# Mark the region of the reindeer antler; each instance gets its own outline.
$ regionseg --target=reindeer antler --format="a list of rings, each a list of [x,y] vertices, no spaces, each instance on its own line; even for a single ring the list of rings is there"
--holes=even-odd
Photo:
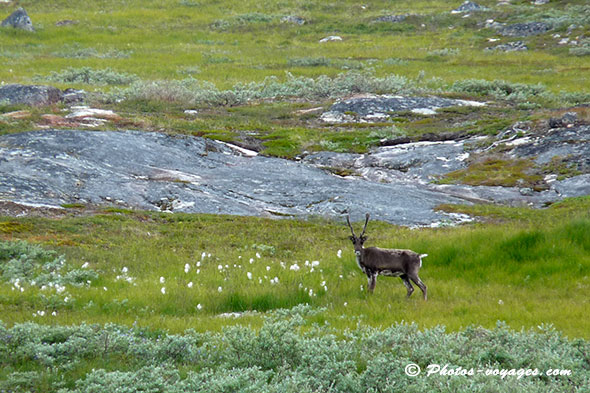
[[[350,222],[350,215],[347,215],[346,220],[347,218],[347,223],[352,233],[352,235],[356,237],[355,233],[354,232],[353,228]]]
[[[363,237],[365,233],[368,223],[370,216],[370,214],[368,213],[366,213],[366,219],[363,230],[360,236],[361,237]]]

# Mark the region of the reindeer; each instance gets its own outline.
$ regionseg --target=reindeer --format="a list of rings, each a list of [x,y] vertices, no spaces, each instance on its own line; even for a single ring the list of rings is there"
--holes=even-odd
[[[422,265],[422,258],[427,256],[427,254],[420,255],[413,251],[404,249],[385,249],[374,247],[363,248],[363,244],[367,239],[365,232],[370,216],[367,212],[364,227],[360,236],[356,236],[350,222],[350,217],[347,215],[347,223],[352,233],[350,239],[354,246],[357,263],[359,267],[368,277],[368,292],[373,293],[376,283],[376,279],[378,275],[400,277],[407,289],[407,299],[411,296],[414,290],[410,280],[414,282],[422,291],[424,300],[427,300],[427,287],[419,278],[418,273]]]

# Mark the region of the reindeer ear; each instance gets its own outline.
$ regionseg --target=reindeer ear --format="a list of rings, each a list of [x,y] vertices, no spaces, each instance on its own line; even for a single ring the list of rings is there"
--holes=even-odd
[[[349,236],[349,239],[354,242],[355,240],[355,236]]]
[[[362,237],[361,235],[361,239],[360,237],[362,243],[364,243],[368,238],[369,237],[363,235]]]

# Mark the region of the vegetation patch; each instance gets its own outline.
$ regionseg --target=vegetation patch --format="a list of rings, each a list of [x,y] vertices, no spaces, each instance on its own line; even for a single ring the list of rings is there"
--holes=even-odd
[[[51,72],[48,77],[36,76],[35,79],[39,81],[43,80],[48,81],[64,83],[88,84],[99,85],[122,85],[129,84],[139,79],[136,75],[118,72],[110,68],[100,69],[94,69],[89,67],[75,68],[71,68],[71,67],[61,72]]]
[[[448,334],[442,326],[422,331],[414,324],[397,324],[382,330],[359,326],[343,333],[328,326],[322,327],[311,323],[316,315],[324,311],[307,306],[298,306],[269,313],[259,330],[243,326],[229,327],[220,333],[197,333],[193,330],[175,334],[137,327],[128,327],[115,324],[101,325],[44,326],[35,323],[17,324],[10,328],[0,324],[0,335],[4,344],[0,349],[2,369],[0,387],[5,390],[23,390],[71,392],[154,391],[172,393],[189,391],[210,392],[230,391],[259,392],[313,392],[327,390],[341,392],[394,391],[398,390],[439,391],[450,385],[462,391],[500,389],[504,391],[557,392],[586,389],[590,378],[587,368],[589,344],[583,340],[569,341],[549,325],[540,325],[534,329],[517,332],[500,323],[492,330],[471,326],[460,332]],[[425,373],[418,378],[403,371],[409,363],[417,366]],[[439,372],[432,372],[435,361],[439,366]]]
[[[484,157],[473,162],[466,168],[458,170],[445,174],[438,182],[443,184],[458,183],[474,185],[514,187],[523,187],[530,188],[536,191],[540,191],[548,189],[548,185],[544,182],[543,176],[536,170],[534,162],[528,159],[522,159],[512,160],[499,157]]]

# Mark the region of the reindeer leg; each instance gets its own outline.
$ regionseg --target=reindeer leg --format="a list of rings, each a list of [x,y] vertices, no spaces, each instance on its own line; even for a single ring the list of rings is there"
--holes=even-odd
[[[402,280],[407,289],[407,298],[409,298],[412,294],[414,291],[414,289],[411,283],[408,278],[408,276],[404,274],[405,275],[401,275],[400,277]]]
[[[427,300],[427,288],[425,284],[421,281],[417,274],[413,275],[411,275],[410,278],[421,290],[423,292],[423,296],[424,300]]]
[[[373,293],[376,283],[377,274],[373,273],[370,273],[368,276],[368,291],[371,293]]]

